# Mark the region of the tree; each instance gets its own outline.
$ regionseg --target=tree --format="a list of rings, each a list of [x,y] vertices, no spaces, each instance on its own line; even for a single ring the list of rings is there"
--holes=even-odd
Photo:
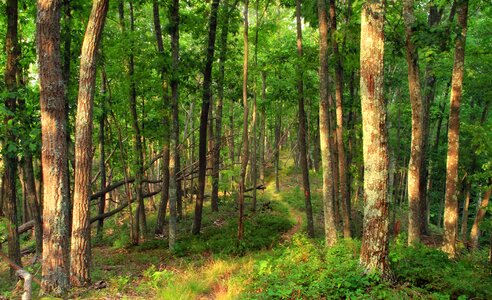
[[[80,67],[78,100],[75,133],[75,173],[73,207],[73,215],[71,245],[70,280],[73,286],[84,286],[90,283],[90,262],[91,258],[90,237],[90,209],[89,205],[91,193],[92,150],[93,112],[96,75],[96,60],[99,43],[101,37],[108,8],[108,0],[94,0],[82,46]]]
[[[385,278],[389,275],[388,252],[388,203],[387,199],[388,177],[388,153],[387,146],[388,142],[386,122],[386,105],[383,92],[384,66],[384,24],[385,8],[384,1],[371,1],[363,4],[361,19],[360,87],[362,114],[363,130],[364,185],[364,219],[360,263],[367,272],[380,272]]]
[[[69,233],[69,210],[67,162],[67,141],[65,103],[64,98],[65,90],[61,67],[60,46],[60,18],[61,0],[37,0],[38,17],[36,25],[37,50],[39,69],[42,145],[43,185],[43,238],[42,291],[49,294],[62,295],[67,291],[69,284],[68,276],[69,268],[68,259],[69,243],[68,239]]]
[[[456,256],[456,242],[458,214],[458,201],[457,196],[459,151],[460,111],[460,105],[462,94],[464,67],[465,50],[467,26],[468,0],[458,0],[458,20],[459,32],[456,40],[451,88],[450,109],[448,131],[448,144],[446,174],[445,211],[444,212],[444,239],[442,249],[447,253],[450,258]]]
[[[403,4],[403,14],[405,23],[406,43],[406,56],[408,68],[408,76],[410,99],[412,110],[412,134],[409,165],[408,170],[408,193],[409,201],[408,234],[408,244],[413,244],[420,241],[421,229],[420,220],[421,222],[420,212],[420,208],[422,200],[420,191],[422,178],[421,178],[424,156],[423,158],[424,137],[423,133],[424,123],[424,114],[419,75],[418,56],[417,49],[413,41],[415,28],[414,0],[405,0]]]
[[[320,82],[319,87],[320,96],[319,111],[319,122],[321,157],[322,161],[323,183],[323,206],[324,218],[325,238],[327,246],[333,246],[337,241],[337,237],[334,208],[333,206],[334,202],[332,174],[332,149],[329,140],[330,131],[329,120],[330,116],[329,111],[329,98],[328,57],[328,46],[327,42],[328,34],[328,26],[326,6],[325,0],[318,0],[317,4],[319,28],[319,60],[320,64],[319,71]]]
[[[244,207],[246,171],[248,163],[249,153],[248,121],[248,86],[247,88],[248,80],[248,69],[249,65],[248,60],[249,53],[248,32],[248,10],[249,0],[245,0],[244,7],[244,30],[243,37],[244,43],[243,50],[244,48],[243,59],[243,84],[242,89],[243,111],[243,129],[242,140],[241,167],[239,186],[238,202],[239,206],[238,233],[238,241],[242,241],[244,234]]]
[[[218,9],[220,0],[214,0],[212,4],[209,22],[209,29],[207,53],[204,72],[203,93],[200,122],[199,141],[199,159],[198,182],[198,195],[195,207],[195,214],[192,233],[195,234],[200,234],[205,185],[205,179],[207,163],[207,128],[209,112],[210,102],[212,95],[211,87],[212,79],[212,66],[214,57]]]
[[[492,188],[489,188],[486,192],[482,200],[476,216],[471,230],[470,237],[470,241],[472,249],[478,249],[479,245],[479,237],[480,233],[479,226],[485,215],[488,207],[490,197],[492,192]]]
[[[314,226],[309,179],[309,171],[307,161],[306,125],[306,116],[304,107],[303,80],[303,74],[301,62],[303,57],[302,46],[302,35],[301,12],[301,0],[296,0],[296,17],[297,39],[297,53],[298,57],[297,74],[297,88],[298,108],[299,130],[300,164],[301,168],[305,202],[307,226],[308,237],[314,237]]]
[[[15,96],[18,87],[17,80],[18,69],[20,51],[18,41],[18,0],[9,0],[6,5],[7,23],[7,31],[5,43],[7,60],[4,77],[6,86],[9,94],[4,103],[6,108],[10,111],[11,115],[7,115],[4,120],[4,125],[7,129],[6,134],[2,141],[2,154],[4,162],[4,168],[2,182],[2,190],[5,207],[5,214],[7,218],[8,242],[8,255],[10,260],[18,265],[21,265],[21,260],[20,245],[18,231],[17,199],[16,195],[17,191],[16,183],[17,167],[18,162],[16,147],[17,138],[15,134],[15,129],[11,127],[15,124],[13,116],[17,108],[17,97]],[[11,279],[15,279],[15,269],[11,267],[10,272]]]

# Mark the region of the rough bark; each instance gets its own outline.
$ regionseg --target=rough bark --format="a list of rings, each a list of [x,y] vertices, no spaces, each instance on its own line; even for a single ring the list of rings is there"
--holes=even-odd
[[[479,240],[480,232],[479,227],[481,222],[485,216],[488,206],[490,197],[492,192],[492,188],[489,188],[485,194],[482,200],[478,211],[473,224],[470,234],[470,240],[471,248],[474,249],[478,249],[479,245]]]
[[[408,171],[408,198],[409,204],[408,227],[408,245],[419,243],[421,234],[420,217],[420,208],[422,200],[420,191],[423,160],[424,137],[422,132],[424,125],[424,106],[422,100],[419,75],[418,55],[417,48],[412,39],[414,35],[415,29],[414,0],[405,0],[403,3],[403,15],[405,24],[406,42],[406,57],[408,69],[408,79],[410,100],[412,111],[412,130],[410,156]]]
[[[448,144],[446,174],[446,187],[444,217],[444,237],[442,250],[447,253],[450,258],[456,256],[456,241],[458,221],[458,202],[457,195],[458,173],[459,151],[459,140],[460,122],[459,118],[463,79],[464,67],[465,49],[467,26],[468,4],[468,0],[458,0],[458,20],[459,32],[456,39],[454,63],[452,77],[448,131]]]
[[[328,55],[328,46],[327,42],[328,34],[328,25],[326,5],[325,0],[318,0],[317,4],[319,25],[319,55],[320,67],[319,72],[320,84],[319,125],[320,145],[323,176],[323,206],[324,218],[325,240],[327,246],[333,246],[337,241],[337,237],[334,208],[333,206],[334,202],[332,174],[333,174],[332,153],[331,145],[329,141],[330,137],[330,133],[329,92]]]
[[[67,160],[66,104],[64,100],[65,88],[62,73],[60,51],[60,20],[61,0],[37,0],[37,48],[39,71],[41,118],[42,146],[43,194],[43,237],[42,291],[47,294],[62,295],[67,291],[69,285],[68,274],[69,228],[69,210]]]
[[[108,0],[94,0],[82,45],[80,66],[78,99],[75,134],[75,173],[73,203],[73,214],[71,244],[70,281],[73,286],[84,286],[90,283],[90,262],[91,258],[90,245],[90,209],[92,158],[93,107],[96,76],[96,59],[99,43],[102,33],[108,8]]]
[[[217,21],[217,15],[220,0],[213,0],[211,7],[211,10],[209,22],[208,43],[206,61],[204,72],[203,94],[200,120],[199,143],[199,160],[198,183],[198,196],[195,205],[195,213],[192,234],[200,234],[203,203],[204,199],[207,156],[207,127],[210,102],[212,94],[211,86],[212,80],[212,66],[214,57]]]
[[[163,124],[163,144],[162,153],[163,153],[161,165],[162,177],[162,183],[161,196],[156,221],[155,234],[162,234],[163,230],[167,207],[169,199],[169,185],[170,176],[169,171],[170,149],[170,124],[171,120],[170,115],[170,100],[168,96],[167,86],[167,82],[165,78],[166,72],[164,63],[159,70],[162,82],[162,98],[164,111]],[[159,56],[164,60],[164,48],[161,25],[160,20],[159,5],[157,0],[153,0],[153,18],[157,47]]]
[[[18,265],[21,265],[20,243],[18,232],[18,221],[16,175],[17,177],[17,162],[18,160],[16,151],[10,150],[10,145],[15,147],[17,140],[13,126],[15,126],[15,122],[12,115],[7,115],[3,121],[7,129],[6,135],[3,137],[2,150],[2,154],[4,162],[2,183],[4,212],[7,220],[7,225],[8,255],[9,259]],[[20,50],[18,42],[18,0],[10,0],[6,2],[7,25],[7,30],[5,44],[7,59],[4,77],[6,86],[9,94],[4,101],[5,107],[14,115],[17,108],[17,99],[15,95],[17,91],[18,85],[17,73],[18,73]],[[15,270],[11,266],[10,271],[11,280],[15,278]]]
[[[345,149],[343,141],[343,67],[337,39],[337,32],[336,9],[335,0],[330,0],[330,9],[329,9],[331,25],[331,37],[333,52],[335,59],[335,87],[336,109],[336,120],[337,124],[336,131],[336,137],[338,152],[338,170],[339,178],[340,202],[342,210],[343,232],[345,238],[351,238],[350,223],[350,201],[348,189],[347,172],[347,163]]]
[[[382,274],[383,278],[389,276],[388,247],[388,203],[387,199],[388,181],[388,142],[386,122],[387,114],[383,90],[384,84],[384,20],[385,8],[384,1],[371,1],[364,4],[362,9],[361,24],[360,62],[361,70],[360,88],[362,112],[363,130],[364,187],[364,213],[363,230],[360,263],[367,272],[377,272]]]
[[[297,53],[298,57],[297,74],[297,87],[298,109],[299,133],[299,139],[298,143],[300,150],[300,164],[301,168],[303,185],[307,225],[307,232],[309,237],[314,237],[314,226],[309,178],[309,172],[307,158],[306,126],[306,115],[304,105],[304,95],[302,63],[303,56],[302,41],[301,5],[301,0],[296,0],[296,17],[297,39]],[[257,186],[255,182],[253,186]]]
[[[243,147],[241,155],[241,169],[239,185],[238,203],[239,205],[238,232],[238,241],[242,241],[244,234],[244,208],[246,169],[247,169],[249,154],[248,120],[248,91],[247,87],[248,81],[248,58],[249,54],[248,31],[249,26],[248,21],[248,12],[249,0],[245,0],[243,16],[244,14],[244,29],[243,38],[244,42],[243,55],[243,84],[242,88],[243,112],[243,133],[242,138],[243,142],[242,145]]]

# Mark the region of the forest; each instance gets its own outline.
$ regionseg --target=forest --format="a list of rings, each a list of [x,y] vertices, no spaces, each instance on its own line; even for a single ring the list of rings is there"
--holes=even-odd
[[[0,299],[492,299],[492,117],[492,2],[488,0],[177,0],[0,0],[0,169]]]

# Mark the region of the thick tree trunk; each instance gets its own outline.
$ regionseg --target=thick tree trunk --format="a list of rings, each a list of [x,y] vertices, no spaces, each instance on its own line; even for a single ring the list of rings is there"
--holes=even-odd
[[[460,31],[456,40],[455,54],[452,79],[452,84],[450,104],[450,110],[448,130],[448,143],[445,200],[444,221],[444,239],[442,249],[447,253],[450,258],[456,256],[456,241],[458,221],[458,209],[457,188],[458,178],[459,146],[459,138],[460,122],[459,117],[464,68],[465,49],[467,26],[468,4],[468,0],[458,0],[458,23]]]
[[[163,64],[160,68],[160,72],[162,83],[162,98],[164,110],[163,125],[163,147],[162,151],[163,155],[161,163],[162,179],[161,199],[159,205],[156,221],[155,234],[162,234],[163,230],[167,207],[169,199],[169,185],[170,176],[169,171],[170,149],[170,100],[168,96],[167,83],[165,78],[166,74],[165,66]],[[159,5],[157,0],[153,0],[153,17],[158,53],[164,59],[164,49],[161,26],[160,22]]]
[[[20,244],[18,232],[18,218],[17,199],[16,195],[17,191],[16,183],[18,158],[16,150],[12,151],[6,145],[10,144],[15,146],[17,142],[13,120],[12,116],[7,115],[4,120],[4,125],[7,129],[6,135],[3,138],[3,146],[7,149],[2,149],[3,154],[4,166],[2,183],[4,208],[7,221],[8,258],[17,265],[21,265],[21,261]],[[8,92],[15,94],[18,87],[16,75],[18,73],[20,50],[18,42],[18,0],[10,0],[6,2],[7,26],[7,30],[5,44],[7,59],[4,77]],[[15,96],[8,96],[4,103],[6,108],[14,115],[17,108],[17,100]],[[15,279],[15,269],[11,267],[10,272],[11,279]]]
[[[195,206],[195,213],[192,234],[200,234],[205,187],[205,181],[207,157],[207,127],[210,102],[212,94],[211,86],[212,82],[212,66],[214,57],[218,9],[220,0],[213,0],[211,7],[211,11],[210,15],[207,53],[206,62],[204,73],[203,94],[200,120],[199,141],[199,160],[198,183],[198,195]]]
[[[248,35],[248,12],[249,0],[245,0],[244,7],[244,30],[243,37],[244,41],[243,56],[243,89],[242,93],[243,103],[243,134],[242,138],[243,142],[243,147],[241,155],[241,169],[239,185],[238,205],[239,207],[238,230],[238,241],[242,241],[244,234],[244,207],[246,171],[248,163],[249,153],[248,120],[248,91],[247,87],[248,79],[248,66],[249,68],[248,59],[249,50]]]
[[[480,232],[479,228],[480,224],[484,217],[487,211],[488,206],[490,197],[492,192],[492,188],[489,188],[485,194],[482,200],[478,211],[473,224],[470,234],[470,240],[471,248],[474,249],[478,249],[479,245],[479,240]]]
[[[388,203],[387,199],[388,177],[388,142],[386,122],[387,114],[383,90],[384,86],[384,59],[384,17],[385,9],[383,1],[372,1],[363,5],[361,20],[360,64],[361,68],[360,90],[361,96],[363,131],[364,184],[364,198],[365,202],[362,241],[360,263],[367,272],[378,272],[382,274],[383,278],[389,276],[388,247]]]
[[[309,172],[307,158],[306,127],[306,115],[304,105],[303,79],[302,62],[303,57],[302,40],[301,6],[301,0],[296,0],[296,16],[297,38],[297,53],[298,57],[297,74],[297,88],[298,108],[299,130],[299,140],[298,144],[300,149],[300,164],[301,168],[305,203],[308,236],[312,238],[314,237],[314,226],[309,178]],[[256,184],[252,185],[256,187]]]
[[[43,183],[43,238],[42,291],[47,294],[62,295],[66,292],[69,286],[68,274],[69,270],[68,258],[69,244],[69,200],[68,196],[69,190],[67,168],[67,156],[66,107],[64,99],[65,90],[61,67],[60,44],[60,18],[61,0],[37,0],[37,47],[39,71],[41,116]]]
[[[324,223],[326,245],[331,246],[335,245],[337,241],[337,233],[335,220],[333,186],[332,176],[333,172],[332,156],[332,152],[330,140],[330,133],[329,92],[328,55],[328,46],[327,42],[328,34],[328,25],[326,5],[325,0],[318,0],[317,4],[319,25],[319,55],[320,67],[319,71],[320,83],[319,89],[320,91],[319,120],[320,144],[322,165],[323,177],[323,201]]]
[[[90,239],[90,209],[92,158],[93,107],[96,76],[96,58],[99,44],[108,8],[108,0],[94,0],[92,9],[87,26],[82,46],[80,66],[78,102],[77,108],[75,138],[75,172],[73,206],[73,216],[71,242],[70,282],[74,286],[84,286],[90,283],[90,264],[91,258]]]
[[[415,26],[414,4],[414,0],[405,0],[403,4],[403,15],[405,23],[406,41],[406,57],[408,68],[408,76],[410,100],[412,109],[412,134],[411,141],[410,158],[408,170],[408,190],[409,200],[408,231],[408,245],[419,243],[421,232],[420,233],[421,226],[420,207],[423,200],[420,194],[422,169],[424,159],[423,155],[424,139],[423,133],[424,123],[424,105],[422,100],[419,75],[418,54],[417,49],[413,41]]]

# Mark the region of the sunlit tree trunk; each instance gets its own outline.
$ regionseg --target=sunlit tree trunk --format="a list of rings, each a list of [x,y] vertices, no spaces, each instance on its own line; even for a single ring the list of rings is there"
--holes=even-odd
[[[94,0],[92,9],[87,26],[82,46],[80,66],[78,102],[77,109],[75,135],[75,173],[73,203],[73,216],[71,242],[70,280],[73,286],[84,286],[90,283],[90,262],[91,258],[90,239],[90,209],[92,158],[93,107],[96,76],[96,58],[100,39],[103,29],[108,7],[108,0]]]
[[[67,161],[66,110],[64,98],[65,90],[61,67],[60,44],[60,20],[61,0],[37,0],[37,34],[36,38],[39,70],[42,145],[43,195],[43,238],[42,292],[55,295],[61,295],[65,293],[69,286],[68,274],[69,270],[68,258],[69,244],[69,211]]]
[[[213,0],[211,8],[209,23],[208,42],[206,63],[204,73],[203,94],[200,120],[199,139],[199,159],[198,182],[198,196],[195,205],[195,213],[192,232],[194,234],[200,234],[205,187],[205,179],[207,163],[207,127],[210,102],[212,95],[211,85],[212,83],[212,66],[214,57],[217,21],[217,15],[220,0]]]
[[[462,94],[462,88],[464,68],[465,49],[467,26],[468,0],[458,0],[458,25],[460,30],[456,39],[455,53],[452,80],[451,88],[450,109],[448,131],[448,144],[446,176],[446,187],[444,217],[444,238],[442,250],[447,253],[450,257],[454,257],[456,253],[456,243],[458,220],[458,210],[457,187],[458,180],[459,142],[460,118],[459,120],[460,105]]]
[[[248,163],[249,152],[248,121],[248,92],[247,88],[248,78],[248,66],[249,68],[248,59],[249,50],[248,35],[248,12],[249,0],[245,0],[244,7],[244,30],[243,37],[244,41],[243,68],[243,85],[242,90],[243,106],[243,134],[242,139],[243,147],[241,155],[241,169],[239,185],[238,203],[239,205],[238,234],[238,241],[242,241],[244,234],[244,206],[246,171]]]
[[[408,170],[408,194],[409,198],[408,233],[408,244],[414,244],[419,242],[421,233],[420,230],[421,212],[420,208],[422,200],[420,192],[422,168],[424,140],[423,132],[424,122],[424,107],[422,100],[419,75],[418,54],[417,49],[412,39],[413,39],[415,29],[414,0],[405,0],[403,3],[403,15],[405,24],[406,42],[406,57],[408,68],[408,77],[410,100],[412,111],[412,133],[409,165]]]
[[[324,222],[326,245],[331,246],[337,243],[337,239],[334,207],[334,202],[332,174],[332,151],[330,143],[330,125],[329,120],[330,116],[329,109],[329,100],[328,55],[328,46],[327,42],[328,34],[328,25],[326,5],[325,0],[318,0],[317,4],[319,25],[319,54],[320,68],[319,70],[320,84],[319,88],[320,92],[319,117],[320,144],[323,176],[323,200]]]
[[[363,230],[360,263],[367,272],[378,272],[384,277],[389,276],[388,247],[388,202],[387,198],[388,186],[388,142],[386,122],[387,118],[386,105],[383,92],[384,84],[384,24],[385,8],[384,1],[375,0],[364,4],[362,9],[361,22],[360,64],[361,68],[360,88],[362,112],[363,130],[364,185],[364,213]]]
[[[473,224],[470,235],[470,242],[472,249],[478,249],[479,245],[479,240],[480,232],[479,228],[480,224],[484,217],[487,211],[488,206],[490,197],[492,192],[492,188],[489,188],[485,194],[482,200],[478,211]]]

